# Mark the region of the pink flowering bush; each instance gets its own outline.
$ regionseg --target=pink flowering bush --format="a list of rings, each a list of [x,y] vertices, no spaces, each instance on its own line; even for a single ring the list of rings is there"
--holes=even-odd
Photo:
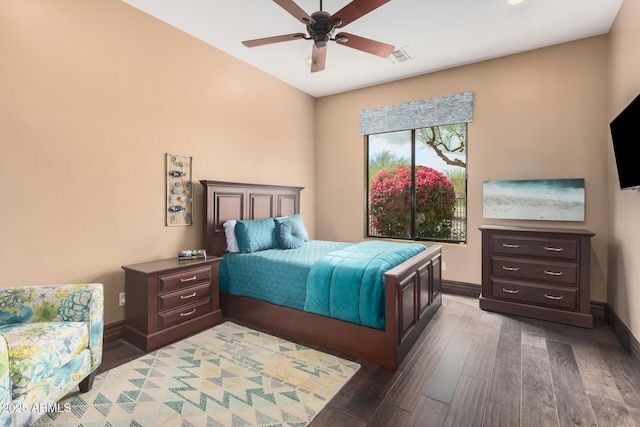
[[[381,236],[390,237],[411,238],[411,166],[401,166],[395,168],[382,171],[374,178],[370,186],[370,213],[372,225]],[[449,238],[451,231],[451,222],[453,218],[455,205],[455,193],[451,181],[440,172],[425,166],[416,166],[416,237],[423,238]]]

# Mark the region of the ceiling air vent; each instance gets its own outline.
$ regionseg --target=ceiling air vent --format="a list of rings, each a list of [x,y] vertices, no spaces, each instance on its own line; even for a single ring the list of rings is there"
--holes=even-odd
[[[415,59],[416,55],[409,46],[405,46],[397,49],[392,52],[389,58],[393,63],[401,63],[409,61]]]

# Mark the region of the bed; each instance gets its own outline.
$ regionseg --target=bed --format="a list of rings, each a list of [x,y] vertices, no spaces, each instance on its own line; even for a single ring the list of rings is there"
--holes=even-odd
[[[256,328],[331,349],[383,365],[391,370],[396,370],[408,354],[411,348],[441,304],[441,245],[431,245],[423,249],[421,245],[397,245],[403,253],[403,261],[387,270],[374,271],[376,280],[381,280],[383,292],[380,297],[382,315],[367,321],[349,320],[349,312],[343,318],[319,311],[308,311],[300,296],[293,290],[274,295],[263,293],[241,274],[236,282],[249,284],[247,293],[228,289],[225,284],[221,289],[220,300],[223,313],[229,318]],[[204,203],[203,245],[209,254],[225,257],[220,268],[221,283],[228,283],[228,267],[253,255],[248,263],[254,271],[246,273],[281,281],[269,263],[285,256],[305,265],[285,276],[288,283],[298,276],[303,280],[309,275],[309,284],[317,266],[314,259],[325,261],[326,256],[346,252],[351,256],[380,249],[377,242],[348,243],[309,240],[301,249],[255,251],[250,254],[232,254],[227,252],[224,224],[230,220],[256,220],[297,216],[300,211],[300,194],[303,188],[297,187],[202,180]],[[421,246],[419,251],[406,252],[404,248],[413,250],[417,246]],[[361,304],[361,310],[367,310],[367,304]]]

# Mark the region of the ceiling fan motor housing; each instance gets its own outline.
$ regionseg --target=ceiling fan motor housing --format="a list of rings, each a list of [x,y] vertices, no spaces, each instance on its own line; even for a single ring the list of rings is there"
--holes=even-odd
[[[308,22],[307,29],[310,38],[314,40],[314,44],[319,48],[325,46],[330,39],[335,29],[336,22],[329,23],[331,15],[324,11],[316,11],[311,16],[316,22],[312,24]]]

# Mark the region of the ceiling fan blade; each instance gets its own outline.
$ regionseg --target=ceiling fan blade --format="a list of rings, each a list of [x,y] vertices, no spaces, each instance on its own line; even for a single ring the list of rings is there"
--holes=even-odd
[[[341,28],[390,1],[391,0],[353,0],[337,12],[333,14],[329,20],[329,22],[341,21],[335,25],[337,28]]]
[[[321,47],[317,47],[314,42],[312,49],[312,57],[311,72],[321,71],[325,69],[326,57],[326,51],[327,47],[325,45]]]
[[[291,34],[284,35],[262,38],[256,39],[243,41],[242,44],[248,47],[254,47],[269,44],[282,42],[304,38],[306,34],[302,33],[293,33]]]
[[[301,8],[295,3],[291,0],[274,0],[274,2],[284,9],[293,16],[297,19],[304,24],[312,24],[316,21],[310,16]]]
[[[335,39],[336,42],[342,45],[369,53],[385,58],[389,56],[394,51],[395,47],[391,45],[355,35],[343,32],[336,34]]]

